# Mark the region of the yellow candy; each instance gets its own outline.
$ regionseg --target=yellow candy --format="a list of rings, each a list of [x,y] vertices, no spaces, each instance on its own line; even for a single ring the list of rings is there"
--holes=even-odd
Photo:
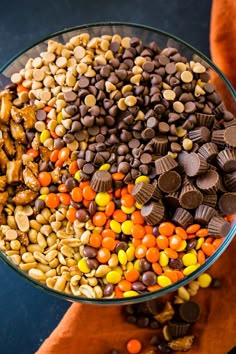
[[[61,123],[63,118],[62,113],[63,112],[59,112],[57,115],[57,122],[60,124]]]
[[[160,253],[159,264],[163,267],[167,266],[169,261],[169,260],[168,256],[163,252],[165,251],[161,251]]]
[[[139,259],[136,259],[134,263],[134,269],[140,272],[142,270],[140,268]]]
[[[213,278],[209,275],[210,274],[204,273],[198,277],[199,286],[202,288],[206,288],[210,286],[212,279]]]
[[[142,209],[143,205],[137,202],[136,201],[135,206],[137,209]]]
[[[47,196],[48,195],[41,195],[37,198],[44,201],[45,201]]]
[[[128,262],[126,266],[127,271],[128,270],[130,270],[134,269],[134,266],[132,262]]]
[[[83,273],[88,273],[90,272],[90,268],[88,267],[87,262],[85,258],[81,258],[83,259],[79,260],[78,265],[79,270]]]
[[[187,252],[194,255],[197,257],[197,253],[195,249],[192,249]]]
[[[43,143],[48,139],[51,137],[50,132],[47,130],[45,130],[41,132],[40,137],[40,142]]]
[[[190,274],[196,270],[200,267],[200,264],[194,264],[196,265],[191,265],[187,267],[183,270],[183,274],[185,275],[189,275]]]
[[[100,206],[98,206],[97,209],[97,211],[103,211],[107,208]]]
[[[204,242],[204,238],[202,237],[198,239],[197,243],[195,248],[197,249],[195,250],[199,250]]]
[[[132,214],[135,210],[135,206],[128,208],[129,207],[124,207],[122,204],[121,209],[122,211],[127,214]]]
[[[196,255],[195,255],[191,253],[189,253],[185,254],[182,258],[182,261],[184,265],[184,266],[189,267],[187,266],[195,265],[197,263],[197,259]]]
[[[129,261],[133,261],[135,257],[135,247],[131,247],[133,246],[129,247],[126,251],[127,259]]]
[[[95,200],[96,204],[101,207],[105,207],[109,202],[110,201],[110,197],[108,193],[102,192],[98,192],[95,198]]]
[[[121,279],[121,274],[117,271],[113,270],[113,271],[108,272],[106,276],[106,280],[108,283],[115,284],[119,283],[119,282]]]
[[[110,169],[111,165],[107,163],[108,164],[104,164],[100,166],[99,170],[108,171]]]
[[[75,179],[78,181],[80,181],[81,177],[81,170],[79,170],[75,173],[74,178]]]
[[[123,297],[130,297],[139,295],[139,293],[133,290],[128,290],[130,291],[127,291],[123,293]]]
[[[179,252],[181,252],[186,249],[187,245],[187,244],[186,240],[182,240],[181,245],[176,251]]]
[[[111,220],[110,224],[110,228],[116,233],[120,233],[121,231],[121,227],[120,223],[114,220]]]
[[[150,178],[147,176],[142,175],[138,177],[135,179],[135,184],[142,183],[140,182],[149,183],[150,182]]]
[[[122,276],[123,275],[123,271],[121,267],[119,266],[118,266],[114,268],[113,271],[117,272]]]
[[[157,281],[158,285],[160,285],[162,287],[166,287],[172,284],[172,281],[167,277],[163,275],[161,275],[157,277]]]
[[[131,235],[131,229],[134,225],[132,221],[131,220],[127,220],[125,221],[121,224],[121,228],[122,232],[126,235]]]
[[[118,253],[118,259],[121,265],[126,265],[127,261],[127,256],[125,251],[123,250],[119,250]]]

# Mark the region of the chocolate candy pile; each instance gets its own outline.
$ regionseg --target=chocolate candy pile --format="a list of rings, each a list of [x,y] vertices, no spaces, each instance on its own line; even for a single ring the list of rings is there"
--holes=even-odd
[[[230,228],[230,223],[226,219],[236,211],[236,119],[225,107],[215,87],[210,81],[210,75],[203,63],[186,60],[176,48],[159,48],[156,42],[144,43],[138,38],[121,37],[117,34],[91,38],[88,33],[82,33],[64,44],[49,40],[47,50],[35,58],[30,58],[23,69],[11,77],[12,83],[1,92],[0,125],[1,138],[0,151],[0,206],[1,232],[0,247],[13,262],[32,277],[51,288],[78,296],[85,296],[93,298],[133,296],[169,285],[196,270],[220,245]]]

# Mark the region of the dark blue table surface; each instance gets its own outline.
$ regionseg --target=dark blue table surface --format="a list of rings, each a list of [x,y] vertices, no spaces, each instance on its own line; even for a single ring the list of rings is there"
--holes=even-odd
[[[85,23],[108,21],[122,21],[139,23],[152,26],[168,32],[180,37],[204,53],[209,57],[209,27],[211,0],[200,1],[190,0],[186,1],[178,0],[167,1],[163,0],[155,0],[149,1],[137,0],[131,1],[127,0],[111,1],[101,0],[97,1],[77,0],[52,0],[35,2],[27,0],[0,1],[0,66],[4,64],[19,51],[53,32]],[[35,288],[28,282],[19,277],[16,273],[0,261],[0,276],[1,280],[0,293],[0,354],[33,354],[39,347],[43,341],[56,326],[70,304]]]

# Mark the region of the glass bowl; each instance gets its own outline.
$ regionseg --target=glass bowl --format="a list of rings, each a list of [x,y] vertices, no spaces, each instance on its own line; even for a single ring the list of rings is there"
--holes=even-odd
[[[228,80],[216,65],[215,65],[205,56],[200,52],[185,42],[174,36],[151,27],[136,24],[122,23],[97,23],[84,25],[64,30],[56,33],[46,38],[41,40],[29,48],[23,50],[14,57],[0,69],[0,90],[10,83],[10,78],[13,73],[18,72],[24,67],[29,58],[37,56],[42,52],[46,50],[48,40],[51,39],[63,43],[68,42],[70,38],[81,33],[85,32],[89,33],[91,37],[96,37],[107,34],[118,34],[122,36],[138,37],[144,42],[156,41],[160,48],[171,47],[176,47],[182,55],[186,57],[188,61],[193,60],[197,60],[202,63],[209,69],[209,73],[217,76],[226,93],[233,98],[234,102],[236,99],[236,92]],[[157,291],[148,293],[133,297],[125,298],[116,298],[94,299],[71,295],[54,290],[35,280],[28,275],[12,263],[3,252],[0,252],[0,258],[23,278],[26,279],[38,288],[47,292],[47,293],[68,301],[94,304],[99,305],[116,305],[141,302],[153,299],[167,294],[192,281],[211,266],[220,256],[234,238],[236,231],[236,224],[234,224],[222,243],[211,257],[208,258],[205,263],[195,271],[181,280]],[[227,107],[229,111],[231,107]]]

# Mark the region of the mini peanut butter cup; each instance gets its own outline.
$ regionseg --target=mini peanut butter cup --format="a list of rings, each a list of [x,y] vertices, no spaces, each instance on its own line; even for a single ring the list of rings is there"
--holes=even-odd
[[[225,107],[224,103],[222,101],[213,111],[213,112],[216,116],[218,119],[222,118],[223,115],[226,108]]]
[[[196,183],[197,187],[203,191],[204,193],[211,194],[216,193],[219,187],[220,182],[219,175],[215,170],[211,169],[204,174],[200,176],[196,179]]]
[[[180,206],[179,201],[179,192],[172,192],[174,193],[170,193],[164,196],[163,201],[164,205],[168,208],[175,209],[179,207]]]
[[[178,164],[171,156],[167,155],[164,156],[160,158],[155,161],[155,166],[157,175],[159,175],[175,168],[179,165]]]
[[[159,223],[163,218],[164,216],[165,210],[164,206],[160,204],[155,202],[151,202],[151,203],[146,205],[142,207],[141,212],[141,214],[144,218],[148,225],[155,225]]]
[[[224,137],[225,144],[229,147],[234,148],[236,147],[236,126],[231,126],[229,127],[225,130]]]
[[[223,182],[227,190],[231,192],[236,192],[236,171],[233,172],[228,174],[226,174],[223,178]]]
[[[218,155],[217,156],[217,161],[219,166],[223,171],[228,172],[232,172],[236,171],[236,150],[234,149],[227,149],[220,151]]]
[[[170,322],[169,320],[168,327],[169,331],[172,338],[176,338],[183,337],[187,334],[190,326],[190,323],[182,322],[178,322],[171,320]]]
[[[182,320],[188,323],[192,323],[196,322],[199,318],[200,314],[200,306],[195,302],[191,301],[187,301],[183,303],[182,303],[179,308],[179,315]]]
[[[133,187],[132,194],[136,201],[141,204],[145,204],[151,199],[153,194],[156,189],[157,188],[153,185],[148,183],[141,182],[137,184]]]
[[[211,127],[213,125],[215,117],[215,115],[209,114],[200,113],[196,113],[197,124],[198,126],[202,126]]]
[[[185,172],[187,176],[192,177],[194,177],[202,174],[206,172],[208,168],[208,165],[205,159],[202,158],[199,154],[195,153],[190,153],[185,160],[184,167]]]
[[[211,135],[210,130],[206,127],[202,126],[204,127],[198,127],[193,130],[192,130],[188,132],[189,138],[191,140],[194,142],[199,143],[205,143],[210,141],[210,137]]]
[[[236,126],[236,118],[233,119],[229,121],[224,121],[224,123],[223,124],[225,128],[231,127],[232,126]]]
[[[188,209],[193,209],[197,208],[201,203],[202,205],[203,197],[203,196],[201,192],[191,184],[187,184],[189,185],[183,185],[182,189],[180,193],[180,199],[179,197],[180,204],[183,208]]]
[[[203,204],[202,204],[196,209],[194,218],[195,222],[202,224],[207,225],[210,220],[212,217],[217,215],[217,211],[211,207]]]
[[[175,171],[168,171],[159,176],[158,181],[158,185],[161,191],[166,192],[164,193],[169,193],[177,191],[180,188],[181,184],[181,176]]]
[[[217,194],[204,194],[203,196],[203,200],[202,204],[207,205],[213,208],[215,208],[217,201]]]
[[[236,214],[236,193],[232,192],[226,192],[220,197],[219,202],[219,208],[224,215],[231,215]]]
[[[92,178],[91,181],[91,186],[94,191],[99,192],[106,192],[112,189],[112,179],[111,174],[107,171],[99,170],[94,173]]]
[[[210,221],[208,225],[208,232],[209,236],[213,236],[216,238],[226,237],[231,227],[230,223],[220,216],[214,216]]]
[[[211,141],[217,145],[219,147],[224,148],[225,144],[224,136],[225,134],[225,130],[221,129],[219,130],[215,130],[212,132],[212,136]]]
[[[157,136],[151,140],[151,143],[153,147],[153,152],[157,154],[164,155],[167,153],[168,149],[168,138],[165,136]]]
[[[182,208],[177,208],[172,218],[172,222],[178,225],[179,226],[183,227],[184,229],[193,222],[193,218],[191,214],[186,210]]]
[[[204,144],[199,148],[198,153],[199,155],[209,163],[213,162],[217,156],[218,152],[218,148],[217,145],[211,142]]]

